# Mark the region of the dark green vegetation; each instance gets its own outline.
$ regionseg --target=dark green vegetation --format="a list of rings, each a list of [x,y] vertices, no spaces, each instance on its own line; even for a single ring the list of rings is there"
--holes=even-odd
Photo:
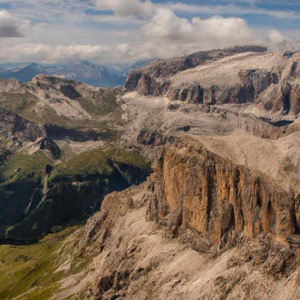
[[[21,84],[15,81],[2,82],[4,92],[0,92],[0,129],[2,134],[0,138],[0,243],[27,243],[39,239],[49,232],[55,232],[63,227],[82,222],[99,209],[104,196],[110,192],[123,190],[133,184],[137,184],[143,181],[150,172],[150,168],[148,164],[138,151],[127,149],[120,149],[115,142],[122,133],[121,105],[118,100],[119,93],[118,89],[91,88],[80,83],[56,77],[46,76],[40,76],[27,84]],[[81,153],[75,155],[69,147],[60,149],[56,142],[61,142],[67,145],[71,143],[80,143]],[[90,145],[98,141],[102,142],[102,147],[84,151],[86,142]],[[68,114],[68,109],[72,110],[72,114]]]
[[[150,172],[149,164],[145,160],[137,151],[116,149],[117,148],[99,148],[73,155],[67,160],[58,164],[45,156],[43,152],[39,151],[32,155],[22,154],[17,153],[8,157],[2,165],[0,179],[0,207],[1,215],[0,222],[1,226],[0,239],[13,239],[22,240],[39,238],[52,231],[59,226],[66,226],[84,220],[100,208],[101,201],[108,192],[122,190],[133,184],[137,184],[143,181]]]

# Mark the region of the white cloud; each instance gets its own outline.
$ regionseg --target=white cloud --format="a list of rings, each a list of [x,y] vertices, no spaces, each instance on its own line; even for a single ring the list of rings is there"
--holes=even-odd
[[[27,43],[25,44],[20,44],[9,47],[1,47],[0,55],[0,59],[5,59],[8,61],[20,61],[20,56],[22,59],[22,61],[37,61],[47,63],[67,61],[71,59],[100,59],[103,55],[106,59],[111,52],[112,49],[108,46],[104,45],[61,45],[51,46],[46,44],[40,43]]]
[[[158,39],[164,39],[173,41],[180,40],[180,41],[189,40],[193,39],[195,33],[194,28],[190,21],[186,19],[180,18],[175,15],[173,11],[166,9],[158,9],[156,13],[150,20],[143,28],[143,30],[148,37]]]
[[[157,46],[158,46],[162,49],[158,53],[164,57],[169,55],[172,53],[182,54],[182,52],[188,52],[193,49],[198,50],[203,50],[211,48],[224,47],[239,44],[253,44],[263,42],[263,39],[258,37],[250,28],[247,24],[246,21],[240,18],[226,18],[217,16],[207,19],[194,18],[190,21],[186,19],[177,17],[171,10],[163,9],[159,9],[143,28],[142,32],[146,40],[151,41]]]
[[[11,11],[0,10],[0,36],[25,36],[21,39],[2,39],[0,46],[0,62],[18,62],[31,61],[49,63],[61,62],[71,59],[87,59],[99,64],[119,62],[127,62],[156,57],[166,58],[213,48],[221,48],[237,44],[255,44],[274,43],[281,38],[281,33],[266,26],[262,29],[249,26],[241,17],[232,17],[232,15],[240,16],[246,13],[268,14],[282,18],[286,17],[292,19],[297,16],[296,12],[269,11],[249,6],[238,6],[237,1],[224,0],[222,5],[213,5],[213,0],[207,5],[192,5],[174,1],[175,2],[154,3],[148,0],[54,0],[14,0],[10,2]],[[206,19],[196,17],[190,18],[198,14],[212,16]],[[0,4],[9,1],[0,0]],[[293,32],[286,35],[293,36]]]
[[[130,61],[134,62],[134,61],[153,57],[146,53],[145,53],[142,44],[119,44],[112,46],[99,44],[99,45],[84,44],[78,45],[66,45],[62,44],[58,45],[50,45],[42,43],[26,43],[10,46],[4,46],[0,47],[0,61],[7,62],[31,62],[50,63],[65,62],[74,59],[89,60],[95,63],[110,63]]]
[[[275,44],[275,45],[281,42],[285,39],[287,38],[280,32],[276,30],[270,30],[268,33],[268,38],[271,44]]]
[[[250,44],[261,43],[262,39],[256,36],[254,32],[250,28],[245,20],[238,18],[234,17],[226,18],[218,16],[207,19],[194,18],[192,22],[198,35],[197,38],[203,41],[204,44],[210,45],[214,47],[222,47],[231,45],[242,44]]]
[[[115,14],[123,16],[148,16],[152,14],[155,9],[154,5],[151,1],[147,0],[143,2],[138,0],[96,0],[96,7],[101,10],[110,10],[114,12]]]
[[[14,17],[11,13],[6,10],[0,10],[0,38],[21,37],[23,37],[23,33],[24,27],[29,24],[25,21],[22,21],[17,18]]]

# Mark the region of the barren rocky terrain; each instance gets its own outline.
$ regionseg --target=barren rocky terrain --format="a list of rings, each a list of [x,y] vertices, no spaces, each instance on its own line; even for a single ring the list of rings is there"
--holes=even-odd
[[[9,161],[21,153],[29,156],[40,154],[52,168],[50,174],[45,174],[43,165],[41,198],[37,198],[31,226],[44,214],[38,203],[65,203],[61,212],[69,210],[76,198],[92,207],[98,190],[106,187],[91,213],[86,210],[85,219],[100,206],[100,211],[91,216],[85,225],[65,229],[56,227],[65,224],[59,219],[52,233],[35,244],[16,249],[8,245],[0,247],[0,256],[6,257],[0,261],[0,273],[10,274],[9,279],[0,291],[0,298],[9,299],[300,299],[300,205],[299,106],[300,52],[272,53],[261,47],[247,46],[197,53],[191,56],[153,62],[130,73],[124,89],[100,89],[55,77],[39,76],[26,84],[10,81],[0,82],[1,96],[3,144],[3,160],[8,167]],[[1,186],[5,188],[19,178],[18,161],[11,169],[2,167],[3,178]],[[66,188],[75,187],[71,194],[60,198],[46,191],[56,182],[69,182]],[[52,263],[50,279],[45,277],[43,266]],[[25,105],[7,105],[7,99],[16,99]],[[5,226],[6,239],[12,233],[21,233]],[[23,267],[15,270],[10,267],[18,265],[18,261],[24,261]],[[109,193],[124,181],[121,191]],[[37,258],[30,251],[45,253]],[[16,283],[27,276],[22,286]],[[51,115],[44,112],[51,107]],[[29,200],[30,208],[36,202]],[[152,166],[151,175],[147,164]],[[117,175],[120,181],[114,182]]]

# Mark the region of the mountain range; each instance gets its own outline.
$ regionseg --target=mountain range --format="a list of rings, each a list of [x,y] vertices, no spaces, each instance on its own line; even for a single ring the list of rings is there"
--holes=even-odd
[[[146,299],[211,299],[290,300],[299,299],[300,283],[300,51],[270,52],[262,46],[236,46],[230,48],[198,52],[182,57],[153,61],[130,72],[124,87],[107,88],[93,87],[73,80],[51,75],[38,75],[24,84],[14,79],[0,81],[0,299],[100,299],[104,300],[121,299],[127,300]]]
[[[131,64],[118,66],[116,65],[107,67],[94,64],[88,61],[73,61],[71,62],[55,66],[44,66],[39,64],[33,63],[26,65],[23,64],[9,69],[5,68],[0,68],[0,78],[5,79],[14,78],[22,82],[28,82],[35,76],[39,74],[52,75],[56,75],[64,77],[68,79],[82,82],[94,86],[112,87],[122,85],[124,84],[127,76],[126,73],[136,66]]]

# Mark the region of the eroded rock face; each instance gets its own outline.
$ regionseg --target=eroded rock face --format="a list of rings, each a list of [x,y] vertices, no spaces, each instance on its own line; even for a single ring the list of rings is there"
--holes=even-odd
[[[179,100],[190,103],[213,105],[218,104],[235,104],[258,103],[263,110],[275,113],[279,112],[283,115],[296,115],[300,112],[299,87],[298,81],[299,75],[299,65],[300,57],[299,52],[288,55],[277,53],[266,53],[257,49],[247,48],[234,52],[223,50],[214,50],[205,54],[201,52],[185,57],[168,60],[157,61],[135,71],[129,75],[125,86],[128,92],[135,90],[141,95],[166,96],[171,100]],[[255,59],[262,60],[261,64],[255,63]]]
[[[154,223],[145,221],[146,207],[155,203],[156,189],[153,194],[153,177],[151,184],[151,180],[137,187],[133,187],[121,193],[113,193],[105,197],[101,211],[90,218],[85,228],[80,247],[88,255],[94,259],[91,267],[94,273],[90,278],[92,282],[92,295],[97,299],[146,299],[150,297],[154,299],[212,299],[237,299],[270,299],[276,295],[283,299],[292,299],[297,293],[297,250],[290,248],[287,244],[277,241],[272,233],[261,235],[256,239],[244,237],[239,239],[234,249],[227,248],[224,252],[216,245],[210,245],[201,234],[190,226],[185,226],[187,218],[187,203],[183,200],[182,214],[177,207],[177,214],[169,214],[168,222],[185,228],[179,240],[170,237],[163,225],[159,229]],[[235,222],[230,216],[234,213],[234,209],[225,205],[221,228],[228,228]],[[199,208],[196,204],[188,207],[196,213]],[[275,291],[277,286],[285,291]],[[224,237],[223,246],[228,242]],[[297,235],[291,235],[294,240]],[[288,283],[285,281],[289,275]],[[186,219],[181,218],[185,215]]]
[[[197,52],[187,56],[172,58],[173,59],[158,60],[151,63],[136,70],[129,75],[125,84],[126,91],[132,91],[136,89],[142,94],[145,94],[146,90],[145,91],[143,81],[151,79],[152,85],[154,87],[156,82],[157,84],[161,83],[161,79],[165,79],[182,71],[192,68],[205,62],[222,58],[228,56],[240,53],[249,52],[263,52],[267,51],[267,48],[258,46],[235,46],[227,49],[219,50],[203,51]],[[152,89],[151,95],[153,95],[153,91]]]
[[[19,143],[23,141],[28,141],[33,142],[38,139],[46,135],[45,131],[42,125],[37,124],[26,120],[16,114],[1,110],[0,113],[0,127],[2,138],[6,139],[11,138]]]
[[[271,233],[277,240],[285,241],[289,235],[294,234],[296,230],[295,202],[292,194],[283,190],[258,173],[254,174],[247,167],[235,165],[206,150],[203,146],[197,146],[187,143],[175,143],[165,149],[162,153],[154,175],[152,179],[155,198],[151,203],[149,209],[150,219],[167,225],[172,231],[174,235],[191,228],[214,245],[218,244],[225,240],[229,241],[238,236],[253,238],[257,237],[261,234]]]
[[[17,80],[13,78],[6,80],[4,80],[0,79],[0,92],[8,92],[12,93],[17,92],[22,92],[22,88],[21,83]]]
[[[167,97],[172,100],[179,100],[184,101],[188,103],[192,103],[197,104],[197,103],[202,104],[204,103],[204,89],[200,86],[195,85],[189,88],[185,88],[181,89],[170,87],[170,88],[167,92]],[[211,91],[212,93],[212,102],[213,100],[213,91]]]

